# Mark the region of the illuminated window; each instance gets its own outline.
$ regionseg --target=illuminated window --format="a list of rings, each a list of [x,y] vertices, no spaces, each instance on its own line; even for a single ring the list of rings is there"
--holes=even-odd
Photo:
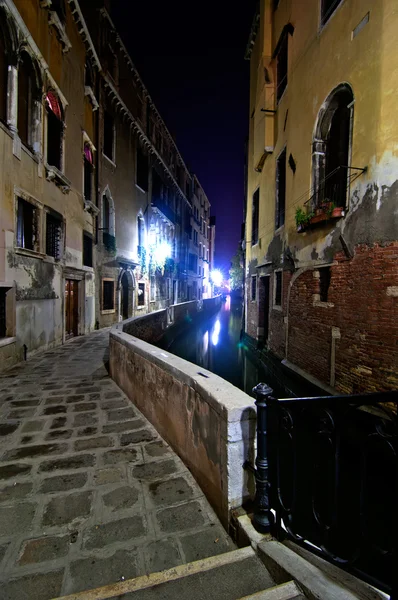
[[[63,118],[63,113],[59,99],[53,92],[49,91],[46,98],[47,122],[47,164],[54,167],[61,171],[62,169],[62,158],[63,136],[64,127]]]

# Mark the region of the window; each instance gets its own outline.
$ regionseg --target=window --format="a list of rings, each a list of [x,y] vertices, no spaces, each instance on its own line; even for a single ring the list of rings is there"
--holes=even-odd
[[[18,197],[17,214],[17,245],[19,248],[23,248],[31,250],[37,250],[38,240],[38,210],[33,204]]]
[[[18,113],[17,120],[19,137],[24,145],[29,147],[33,147],[32,132],[33,102],[33,97],[36,91],[34,70],[32,62],[28,53],[22,51],[18,71]]]
[[[112,116],[109,112],[105,110],[104,115],[104,130],[103,151],[105,155],[109,159],[114,162],[115,157],[114,156],[114,120]]]
[[[0,29],[0,120],[6,123],[7,113],[7,94],[8,68],[8,56],[6,48],[5,37],[3,33],[2,29]],[[0,18],[2,15],[0,12]]]
[[[282,300],[282,271],[278,271],[276,272],[275,273],[275,290],[274,301],[274,305],[279,306],[281,306]]]
[[[193,232],[193,236],[195,246],[196,245],[198,245],[198,231],[194,229]]]
[[[286,147],[279,156],[277,160],[276,173],[276,220],[275,225],[276,229],[284,225],[285,221],[285,211],[286,189]]]
[[[144,306],[145,304],[145,283],[139,283],[138,286],[138,306]]]
[[[61,23],[64,23],[66,19],[66,15],[65,2],[64,0],[52,0],[51,5],[51,9],[55,11],[60,19]]]
[[[46,213],[46,254],[53,257],[57,260],[61,259],[62,225],[62,216],[52,211]]]
[[[194,253],[189,253],[189,270],[190,270],[196,273],[197,271],[198,263],[198,259],[197,255],[193,254]]]
[[[352,131],[352,117],[354,96],[349,84],[341,84],[331,93],[324,103],[320,111],[314,137],[312,158],[313,168],[313,182],[314,194],[312,200],[312,209],[325,203],[333,203],[335,207],[346,208],[348,181],[348,167],[350,163],[350,151]]]
[[[321,26],[324,26],[334,12],[335,10],[341,2],[343,0],[321,0]]]
[[[138,256],[141,256],[143,247],[144,247],[144,220],[140,215],[137,219],[137,223],[138,243]]]
[[[85,142],[84,149],[84,198],[88,201],[92,201],[93,175],[93,156],[91,148],[89,144]]]
[[[259,187],[253,195],[252,214],[252,245],[258,244],[259,224],[259,196],[260,192]]]
[[[103,310],[114,310],[115,306],[114,300],[114,280],[104,279],[102,283],[103,285]]]
[[[63,119],[63,112],[58,98],[53,92],[49,91],[46,98],[47,120],[47,163],[51,166],[55,167],[62,172],[62,151],[64,126]]]
[[[92,267],[93,265],[93,242],[92,235],[86,232],[83,232],[83,265],[85,266]]]
[[[325,267],[319,270],[319,286],[320,302],[328,302],[328,293],[330,285],[331,279],[331,272],[330,267]]]
[[[257,293],[257,276],[252,276],[251,279],[251,301],[256,301]]]
[[[276,91],[277,101],[279,101],[287,85],[288,69],[288,38],[287,31],[281,35],[283,36],[281,40],[279,50],[277,54],[277,93]]]
[[[137,146],[137,162],[136,181],[137,185],[144,191],[148,191],[148,159],[141,148]]]

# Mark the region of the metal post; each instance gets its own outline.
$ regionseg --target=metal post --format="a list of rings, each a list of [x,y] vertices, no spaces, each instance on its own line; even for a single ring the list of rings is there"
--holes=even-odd
[[[264,383],[260,383],[253,388],[252,392],[256,397],[255,403],[257,407],[257,451],[255,476],[256,484],[256,488],[253,524],[257,531],[267,534],[270,530],[273,518],[269,508],[269,498],[268,493],[269,489],[268,474],[267,441],[267,400],[272,397],[273,390]]]

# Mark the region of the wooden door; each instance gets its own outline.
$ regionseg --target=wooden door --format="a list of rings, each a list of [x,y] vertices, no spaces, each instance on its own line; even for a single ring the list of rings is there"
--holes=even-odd
[[[65,335],[66,339],[73,337],[78,335],[78,281],[74,280],[65,279]]]

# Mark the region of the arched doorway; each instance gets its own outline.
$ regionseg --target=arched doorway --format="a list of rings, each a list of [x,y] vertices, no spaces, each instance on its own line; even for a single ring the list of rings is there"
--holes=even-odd
[[[129,317],[129,283],[128,278],[126,272],[124,272],[121,279],[121,311],[123,320],[128,319]]]

